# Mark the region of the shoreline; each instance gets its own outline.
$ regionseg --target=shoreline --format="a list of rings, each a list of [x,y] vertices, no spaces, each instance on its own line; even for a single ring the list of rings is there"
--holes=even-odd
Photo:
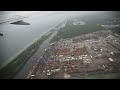
[[[64,20],[63,18],[60,22],[49,28],[49,31],[40,36],[36,36],[36,37],[32,39],[34,40],[31,40],[27,45],[26,43],[25,47],[23,47],[20,51],[16,52],[13,56],[8,59],[0,65],[0,70],[6,65],[12,61],[14,59],[26,49],[31,45],[41,38],[42,36],[46,35],[51,32],[52,29],[56,29],[54,28],[60,23],[64,21]]]
[[[35,43],[35,42],[41,38],[41,37],[42,36],[38,37],[33,40],[26,45],[25,44],[25,48],[24,46],[20,51],[16,53],[11,57],[3,63],[0,65],[0,70],[9,63],[14,59],[25,50],[31,45]]]
[[[26,63],[37,51],[42,43],[50,37],[56,30],[53,29],[60,23],[64,21],[64,19],[61,20],[61,21],[50,28],[49,27],[50,31],[47,32],[40,36],[38,36],[30,42],[21,50],[13,56],[10,58],[5,62],[1,65],[0,70],[0,72],[3,73],[1,74],[6,73],[2,71],[6,71],[6,70],[10,73],[11,73],[10,77],[13,77],[14,78],[19,71],[23,68]],[[28,55],[28,56],[27,60],[21,59],[20,61],[19,59],[17,58],[20,57],[21,58],[25,58],[21,56],[21,57],[20,56],[22,54],[26,51],[27,53],[27,49],[31,47],[33,45],[37,43],[41,44],[36,47],[35,45],[35,47],[36,49],[32,51],[35,53],[30,53],[33,55]],[[20,64],[17,63],[21,62],[23,60],[24,60],[22,63],[22,65],[21,63],[19,67],[16,67],[18,68],[14,71],[13,69],[13,72],[10,70],[8,70],[9,68],[7,67],[12,67],[13,68],[13,64],[12,66],[8,64],[12,64],[16,63],[19,65]],[[18,60],[19,60],[19,62],[18,62],[14,59],[18,59]],[[4,75],[2,76],[5,78],[6,78]],[[7,77],[8,79],[9,77],[9,76]],[[1,76],[0,78],[2,78]]]
[[[14,77],[19,71],[19,70],[23,69],[22,68],[29,59],[31,57],[35,54],[41,44],[48,38],[52,35],[52,32],[51,32],[47,35],[45,35],[45,34],[41,36],[42,37],[38,39],[34,42],[35,43],[31,42],[32,44],[27,47],[25,48],[27,49],[22,49],[20,53],[19,51],[19,54],[12,57],[8,63],[7,61],[7,64],[0,69],[0,74],[1,72],[0,77],[1,79],[5,78],[5,79],[9,78],[7,79],[11,78],[15,78]]]

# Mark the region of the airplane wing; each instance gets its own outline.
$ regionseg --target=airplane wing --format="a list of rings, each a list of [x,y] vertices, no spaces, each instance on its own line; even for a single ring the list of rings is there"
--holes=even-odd
[[[25,19],[23,18],[27,18],[33,15],[40,13],[39,11],[0,11],[0,24],[7,23],[7,22],[11,23],[19,21]]]
[[[17,16],[13,16],[8,18],[4,18],[0,19],[0,24],[7,23],[8,22],[13,23],[11,22],[16,22],[28,17],[29,16],[25,16],[15,15]]]

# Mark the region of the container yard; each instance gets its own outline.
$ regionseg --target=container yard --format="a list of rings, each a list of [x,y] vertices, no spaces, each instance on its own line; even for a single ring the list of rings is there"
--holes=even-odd
[[[120,72],[120,53],[119,49],[114,48],[116,47],[119,48],[119,47],[115,45],[120,45],[119,41],[120,37],[115,37],[114,33],[108,30],[103,30],[99,31],[87,34],[83,34],[83,35],[65,39],[62,39],[53,43],[46,49],[45,50],[42,57],[38,60],[36,64],[29,73],[27,78],[30,79],[34,78],[32,77],[39,79],[64,79],[62,78],[66,79],[71,78],[76,76],[78,78],[81,76],[97,75],[100,74],[116,73]],[[112,46],[113,45],[115,46]]]

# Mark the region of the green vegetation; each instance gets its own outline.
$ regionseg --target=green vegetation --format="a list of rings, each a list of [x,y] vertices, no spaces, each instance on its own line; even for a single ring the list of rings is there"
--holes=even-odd
[[[52,42],[60,40],[61,38],[65,39],[66,38],[70,38],[75,36],[79,36],[80,35],[89,33],[105,29],[105,27],[104,29],[101,25],[107,24],[109,25],[108,21],[109,22],[113,22],[114,18],[117,17],[115,18],[120,18],[119,14],[120,15],[119,11],[118,13],[117,11],[115,14],[114,12],[114,16],[110,13],[105,14],[101,14],[97,15],[99,14],[91,15],[81,16],[70,18],[72,19],[69,19],[66,25],[66,27],[62,28],[59,29],[57,34],[51,39],[50,43],[52,43]],[[77,25],[75,26],[72,24],[74,19],[79,20],[77,21],[82,21],[86,23],[85,25]],[[111,28],[111,32],[112,31],[115,33],[120,34],[120,30],[119,27],[115,27],[117,28]],[[120,24],[119,22],[116,23],[115,21],[113,24]]]
[[[65,27],[59,29],[57,34],[51,39],[50,43],[52,43],[52,42],[60,40],[62,37],[63,39],[72,37],[77,36],[84,34],[85,34],[97,31],[103,29],[100,25],[96,25],[96,21],[87,22],[85,25],[73,25],[73,21],[72,20],[68,20],[68,22],[67,22]]]
[[[51,32],[47,34],[42,36],[41,38],[31,45],[25,50],[14,59],[4,67],[0,70],[0,78],[3,79],[10,79],[14,77],[23,67],[28,60],[29,60],[31,56],[33,56],[38,49],[41,44],[48,38],[52,35],[53,32]]]

